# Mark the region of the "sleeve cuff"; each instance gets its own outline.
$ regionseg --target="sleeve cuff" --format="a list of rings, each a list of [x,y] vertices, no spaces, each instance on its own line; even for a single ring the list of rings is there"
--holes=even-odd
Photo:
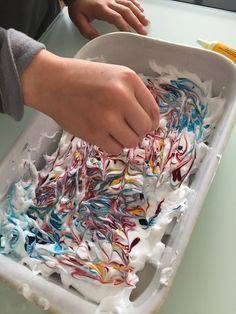
[[[12,29],[7,31],[0,28],[0,42],[1,40],[0,51],[1,54],[0,59],[0,93],[1,111],[9,115],[18,121],[21,120],[24,112],[24,101],[22,93],[21,83],[20,79],[20,75],[29,64],[34,56],[42,49],[46,48],[44,45],[19,32]]]

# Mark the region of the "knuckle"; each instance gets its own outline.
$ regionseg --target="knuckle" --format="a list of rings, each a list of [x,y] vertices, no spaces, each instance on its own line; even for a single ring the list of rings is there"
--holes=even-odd
[[[132,69],[125,67],[123,69],[122,75],[125,80],[137,80],[138,77],[136,73]]]
[[[121,14],[117,13],[118,12],[114,12],[112,13],[112,17],[114,21],[114,22],[119,23],[122,21],[122,17]]]
[[[133,4],[131,1],[124,1],[124,5],[131,9],[131,7],[132,9],[134,5]]]
[[[131,12],[130,8],[129,8],[125,6],[123,6],[122,9],[122,13],[123,15],[127,15],[131,13]]]
[[[100,12],[105,10],[105,7],[103,2],[97,1],[96,1],[94,6],[96,10]]]
[[[110,94],[113,100],[113,101],[110,102],[111,108],[110,114],[116,109],[121,108],[122,104],[126,101],[124,100],[127,99],[127,85],[124,81],[122,77],[121,76],[121,80],[114,82],[114,83],[110,91]]]

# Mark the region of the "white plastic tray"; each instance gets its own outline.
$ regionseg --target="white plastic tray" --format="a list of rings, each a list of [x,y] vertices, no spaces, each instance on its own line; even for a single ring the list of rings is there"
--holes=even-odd
[[[169,279],[169,286],[159,285],[159,271],[148,265],[140,275],[140,282],[134,291],[132,305],[124,309],[123,314],[137,314],[150,313],[155,310],[159,309],[164,300],[171,285],[203,203],[220,161],[234,124],[236,111],[236,68],[233,63],[218,54],[200,49],[164,42],[134,34],[118,33],[112,33],[101,37],[92,41],[82,48],[76,57],[86,59],[103,58],[109,63],[122,64],[130,67],[139,73],[150,75],[154,74],[149,67],[149,60],[153,58],[159,66],[173,65],[180,71],[188,71],[196,74],[203,80],[213,80],[213,94],[219,94],[223,87],[226,100],[225,110],[221,120],[218,124],[208,152],[200,166],[193,180],[191,187],[196,191],[188,201],[188,208],[178,224],[175,225],[170,235],[164,255],[162,259],[166,264],[171,263],[174,271]],[[30,270],[7,257],[0,255],[0,279],[8,283],[17,289],[27,298],[54,313],[73,314],[77,313],[84,314],[94,314],[98,306],[86,300],[76,293],[65,289],[56,282],[49,281],[33,274]],[[0,185],[0,194],[4,195],[11,183],[19,179],[22,175],[21,161],[28,158],[29,152],[38,165],[42,162],[42,155],[53,151],[57,144],[61,130],[56,123],[42,114],[37,114],[0,165],[1,180]],[[58,132],[56,137],[53,136]]]

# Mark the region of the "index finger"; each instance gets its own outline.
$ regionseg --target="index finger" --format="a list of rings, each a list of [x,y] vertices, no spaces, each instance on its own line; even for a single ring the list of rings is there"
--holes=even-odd
[[[142,107],[147,114],[148,114],[152,121],[152,131],[156,130],[159,125],[160,117],[159,107],[150,91],[148,89],[140,78],[138,76],[135,86],[135,96],[138,102]]]

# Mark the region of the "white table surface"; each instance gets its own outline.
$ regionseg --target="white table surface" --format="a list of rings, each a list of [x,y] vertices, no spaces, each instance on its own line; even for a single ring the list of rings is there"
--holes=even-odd
[[[166,301],[159,314],[236,314],[236,197],[236,185],[235,181],[236,175],[236,130],[234,130],[216,176],[211,187],[181,264],[174,282]],[[196,39],[200,37],[209,40],[219,40],[236,48],[236,13],[234,13],[166,0],[147,0],[142,1],[146,14],[152,22],[149,28],[149,35],[161,39],[189,45],[196,45]],[[49,50],[60,55],[71,57],[87,42],[79,33],[70,21],[65,9],[44,35],[42,39]],[[46,313],[37,307],[27,302],[13,290],[0,283],[0,314],[35,314]],[[33,110],[26,110],[25,117],[21,123],[16,123],[12,119],[0,115],[0,160],[13,144],[16,138],[24,128],[33,114]],[[95,24],[103,34],[116,29],[105,23],[97,22]]]

